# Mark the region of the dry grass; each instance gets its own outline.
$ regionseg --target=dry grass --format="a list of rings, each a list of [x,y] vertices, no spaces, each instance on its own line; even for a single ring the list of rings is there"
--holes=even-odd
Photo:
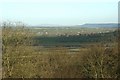
[[[87,77],[94,78],[115,78],[118,76],[117,71],[117,66],[118,68],[117,61],[117,53],[118,55],[117,49],[117,45],[111,48],[107,48],[100,45],[98,46],[93,46],[88,48],[80,49],[80,51],[75,53],[76,54],[68,54],[70,53],[69,49],[63,47],[53,48],[48,48],[48,49],[40,47],[36,47],[31,45],[32,41],[31,40],[32,35],[25,31],[20,29],[13,32],[13,29],[9,28],[4,28],[6,29],[3,29],[3,69],[3,77],[8,78],[8,77],[17,78],[84,78],[82,77],[87,78]]]

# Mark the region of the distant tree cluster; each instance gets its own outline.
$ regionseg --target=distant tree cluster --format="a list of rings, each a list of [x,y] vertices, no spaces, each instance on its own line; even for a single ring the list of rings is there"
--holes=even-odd
[[[93,43],[98,42],[103,42],[101,43],[110,42],[115,42],[117,39],[118,34],[117,31],[113,31],[115,32],[103,33],[89,34],[74,35],[70,35],[68,36],[64,35],[53,37],[47,37],[37,36],[36,35],[35,40],[39,42],[37,43],[38,45],[41,44],[50,44],[65,43],[90,43],[95,42]]]

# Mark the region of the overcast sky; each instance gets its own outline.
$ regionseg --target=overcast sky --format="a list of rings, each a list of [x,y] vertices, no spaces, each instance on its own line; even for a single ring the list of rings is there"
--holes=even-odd
[[[117,23],[118,19],[118,1],[120,0],[18,0],[0,0],[0,12],[1,20],[4,21],[8,20],[13,21],[21,21],[30,25],[48,24],[66,25],[75,25],[87,23]]]

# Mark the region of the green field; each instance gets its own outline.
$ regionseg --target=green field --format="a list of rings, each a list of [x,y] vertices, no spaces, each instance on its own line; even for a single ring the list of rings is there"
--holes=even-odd
[[[32,27],[31,30],[37,34],[35,35],[42,36],[53,36],[68,35],[76,35],[85,34],[89,34],[94,33],[92,34],[97,33],[103,33],[112,32],[116,30],[118,28],[91,28],[77,27],[39,27],[35,28],[37,27]]]

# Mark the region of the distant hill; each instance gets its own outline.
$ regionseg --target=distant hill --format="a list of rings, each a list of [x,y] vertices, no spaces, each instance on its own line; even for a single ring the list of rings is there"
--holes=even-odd
[[[95,24],[97,23],[91,23],[93,24],[87,23],[89,24],[77,25],[63,25],[49,24],[42,24],[34,26],[29,26],[32,27],[38,27],[36,28],[43,27],[81,27],[94,28],[118,28],[118,24],[116,23],[101,23]]]
[[[116,23],[108,23],[104,24],[100,23],[102,24],[89,24],[79,25],[82,27],[95,27],[108,28],[117,28],[118,26],[118,24]]]

